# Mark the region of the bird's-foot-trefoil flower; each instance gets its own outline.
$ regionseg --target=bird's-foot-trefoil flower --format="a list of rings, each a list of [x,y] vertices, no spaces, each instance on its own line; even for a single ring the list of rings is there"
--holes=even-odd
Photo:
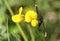
[[[25,20],[26,22],[30,22],[34,19],[37,19],[37,14],[34,10],[30,10],[26,12],[25,16]]]
[[[12,16],[12,21],[16,23],[19,23],[24,20],[24,15],[20,13],[22,13],[22,9],[24,8],[20,7],[19,9],[19,13],[15,15]]]
[[[29,23],[30,22],[33,27],[38,26],[38,22],[37,17],[38,17],[37,13],[33,10],[28,10],[25,15],[25,21]]]

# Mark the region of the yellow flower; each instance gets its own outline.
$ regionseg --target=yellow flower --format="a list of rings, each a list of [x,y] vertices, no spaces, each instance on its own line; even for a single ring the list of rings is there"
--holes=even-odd
[[[19,22],[23,21],[24,17],[24,15],[20,13],[22,13],[22,7],[20,7],[19,10],[19,14],[13,15],[12,17],[12,21],[16,23],[21,23]]]
[[[23,22],[24,16],[22,13],[21,15],[17,14],[12,16],[12,21],[16,23],[20,23],[22,20]]]
[[[34,19],[35,20],[32,20],[31,24],[34,28],[35,27],[38,25],[38,20]]]
[[[25,20],[26,22],[30,22],[34,19],[37,19],[37,13],[35,11],[31,10],[30,10],[26,12],[25,16]]]
[[[26,15],[25,21],[27,22],[31,22],[32,20],[32,18],[27,16]]]

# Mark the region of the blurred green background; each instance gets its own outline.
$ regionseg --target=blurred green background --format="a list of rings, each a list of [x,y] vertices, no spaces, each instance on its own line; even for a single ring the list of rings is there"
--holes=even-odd
[[[24,41],[24,40],[20,32],[20,30],[18,30],[18,28],[16,24],[12,22],[11,17],[11,11],[10,13],[9,8],[13,11],[14,15],[16,12],[17,14],[19,9],[22,5],[24,8],[24,10],[22,11],[27,11],[27,7],[28,9],[30,7],[34,9],[35,8],[34,5],[36,4],[38,7],[41,13],[44,18],[44,20],[43,20],[46,27],[47,35],[47,37],[44,36],[43,29],[43,25],[42,25],[39,27],[35,27],[35,28],[30,26],[30,24],[28,24],[24,22],[23,22],[20,24],[19,24],[23,30],[26,35],[28,39],[28,41],[32,41],[31,38],[29,30],[27,27],[30,27],[34,36],[35,40],[36,41],[60,41],[60,0],[0,0],[0,41]],[[8,5],[8,6],[7,7],[7,5]],[[24,13],[25,12],[23,12],[23,13]]]

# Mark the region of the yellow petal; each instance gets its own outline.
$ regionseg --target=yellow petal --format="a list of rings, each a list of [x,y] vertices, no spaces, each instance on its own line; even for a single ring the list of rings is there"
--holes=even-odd
[[[16,23],[20,23],[24,18],[23,15],[15,14],[17,15],[13,15],[12,17],[12,21]]]
[[[38,25],[38,20],[34,19],[35,20],[32,20],[31,24],[34,28],[35,27]]]
[[[25,18],[26,23],[27,22],[31,22],[32,20],[32,18],[27,16]]]
[[[27,11],[26,15],[28,15],[34,19],[38,18],[37,17],[37,13],[35,11],[31,10]]]
[[[25,20],[26,22],[30,22],[34,19],[37,19],[37,13],[35,11],[31,10],[30,10],[26,12],[25,16]]]
[[[19,10],[19,14],[21,14],[23,9],[23,7],[20,7]]]

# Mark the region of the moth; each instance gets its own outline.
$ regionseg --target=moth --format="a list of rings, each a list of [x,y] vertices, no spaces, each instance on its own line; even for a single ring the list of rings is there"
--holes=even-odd
[[[40,27],[42,23],[43,25],[43,31],[46,38],[47,35],[46,28],[43,21],[43,16],[42,16],[40,11],[37,5],[35,5],[35,8],[38,15],[38,19],[39,23],[38,26]]]

